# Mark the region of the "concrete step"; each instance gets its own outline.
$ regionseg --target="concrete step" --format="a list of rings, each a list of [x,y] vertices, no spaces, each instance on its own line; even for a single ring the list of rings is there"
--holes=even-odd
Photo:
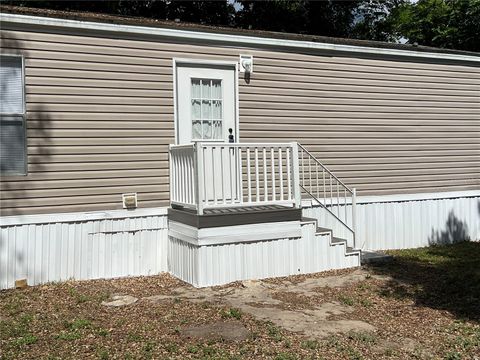
[[[393,260],[393,256],[384,253],[368,250],[362,250],[361,255],[361,263],[362,265],[367,264],[376,264],[389,262]]]

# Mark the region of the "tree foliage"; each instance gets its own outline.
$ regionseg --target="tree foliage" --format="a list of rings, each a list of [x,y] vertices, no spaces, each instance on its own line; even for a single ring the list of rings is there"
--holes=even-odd
[[[395,42],[402,41],[422,45],[476,51],[480,51],[480,0],[419,0],[415,3],[410,0],[369,0],[347,1],[279,0],[257,1],[248,0],[192,1],[154,0],[68,1],[23,1],[3,0],[2,4],[8,4],[51,9],[84,11],[129,16],[139,16],[165,20],[176,20],[221,26],[229,26],[253,29],[372,40]]]
[[[420,0],[416,3],[405,3],[397,9],[395,19],[395,31],[400,35],[407,39],[409,43],[417,43],[423,45],[474,51],[480,51],[480,0]]]

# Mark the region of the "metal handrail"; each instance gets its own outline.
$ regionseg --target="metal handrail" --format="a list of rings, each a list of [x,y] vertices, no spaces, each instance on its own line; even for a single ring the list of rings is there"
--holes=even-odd
[[[324,165],[312,154],[302,145],[299,142],[298,146],[304,151],[318,164],[334,178],[338,182],[348,191],[353,195],[353,190],[351,189],[339,179]]]
[[[302,175],[299,181],[301,189],[332,216],[349,231],[353,234],[353,247],[355,247],[356,213],[356,192],[355,188],[351,189],[336,176],[312,154],[307,149],[298,143],[299,151],[299,163],[300,161],[299,171]],[[348,220],[347,207],[347,192],[351,198],[351,224]],[[322,173],[322,180],[319,184],[318,172]],[[323,202],[319,199],[320,189],[323,196]],[[305,163],[303,153],[305,153],[308,164]],[[329,178],[327,183],[325,173]],[[313,161],[313,171],[312,168],[311,161]],[[317,197],[314,193],[316,188]],[[343,198],[342,204],[339,199]],[[343,206],[343,210],[341,212],[341,206]],[[316,183],[312,182],[316,179]],[[342,197],[339,193],[343,193]],[[336,206],[336,214],[334,211]],[[336,190],[334,189],[334,183]]]
[[[312,194],[303,186],[301,184],[301,187],[307,194],[311,196],[313,200],[314,200],[323,208],[328,211],[343,225],[353,234],[355,233],[353,229],[348,226],[347,224],[331,211],[318,199]]]

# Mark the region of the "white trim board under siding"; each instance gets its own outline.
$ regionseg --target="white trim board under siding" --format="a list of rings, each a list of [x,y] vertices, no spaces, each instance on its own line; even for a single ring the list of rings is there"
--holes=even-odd
[[[252,46],[284,47],[285,48],[333,51],[379,55],[411,57],[438,59],[457,61],[480,62],[480,56],[446,53],[439,53],[423,51],[392,49],[316,42],[310,41],[280,39],[274,38],[250,36],[235,34],[213,33],[207,32],[164,28],[93,22],[44,17],[25,15],[2,13],[0,19],[4,26],[9,23],[19,24],[24,25],[62,27],[68,28],[83,29],[93,31],[112,32],[138,34],[195,41],[205,41],[230,44],[232,46],[239,46],[243,45]]]
[[[85,212],[62,213],[30,215],[6,216],[0,217],[0,227],[17,225],[34,224],[40,224],[83,221],[109,219],[138,217],[147,216],[160,216],[167,215],[168,207],[159,207],[155,208],[139,208],[132,210],[112,210]],[[396,202],[409,201],[471,197],[480,197],[480,190],[473,190],[469,191],[444,192],[432,193],[398,194],[391,195],[373,196],[357,196],[357,204],[364,203]],[[302,206],[312,206],[312,201],[308,200],[302,200]],[[349,203],[349,198],[346,203]]]
[[[142,217],[149,216],[162,216],[167,215],[168,209],[167,207],[162,207],[158,208],[139,208],[132,210],[111,210],[87,212],[59,213],[51,214],[25,215],[0,217],[0,227],[17,225],[36,224],[61,223],[70,222],[87,221],[126,218]]]

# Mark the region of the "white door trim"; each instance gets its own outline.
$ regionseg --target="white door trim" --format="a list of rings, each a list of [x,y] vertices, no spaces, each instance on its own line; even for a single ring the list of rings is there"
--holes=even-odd
[[[218,66],[222,66],[231,67],[235,72],[234,76],[235,102],[235,131],[236,137],[235,141],[239,142],[240,138],[239,125],[239,96],[238,73],[238,67],[239,65],[237,61],[225,61],[215,60],[195,59],[177,58],[173,58],[173,89],[174,111],[174,130],[175,144],[179,144],[178,127],[178,121],[179,123],[177,107],[178,109],[177,96],[177,65],[195,65]]]

